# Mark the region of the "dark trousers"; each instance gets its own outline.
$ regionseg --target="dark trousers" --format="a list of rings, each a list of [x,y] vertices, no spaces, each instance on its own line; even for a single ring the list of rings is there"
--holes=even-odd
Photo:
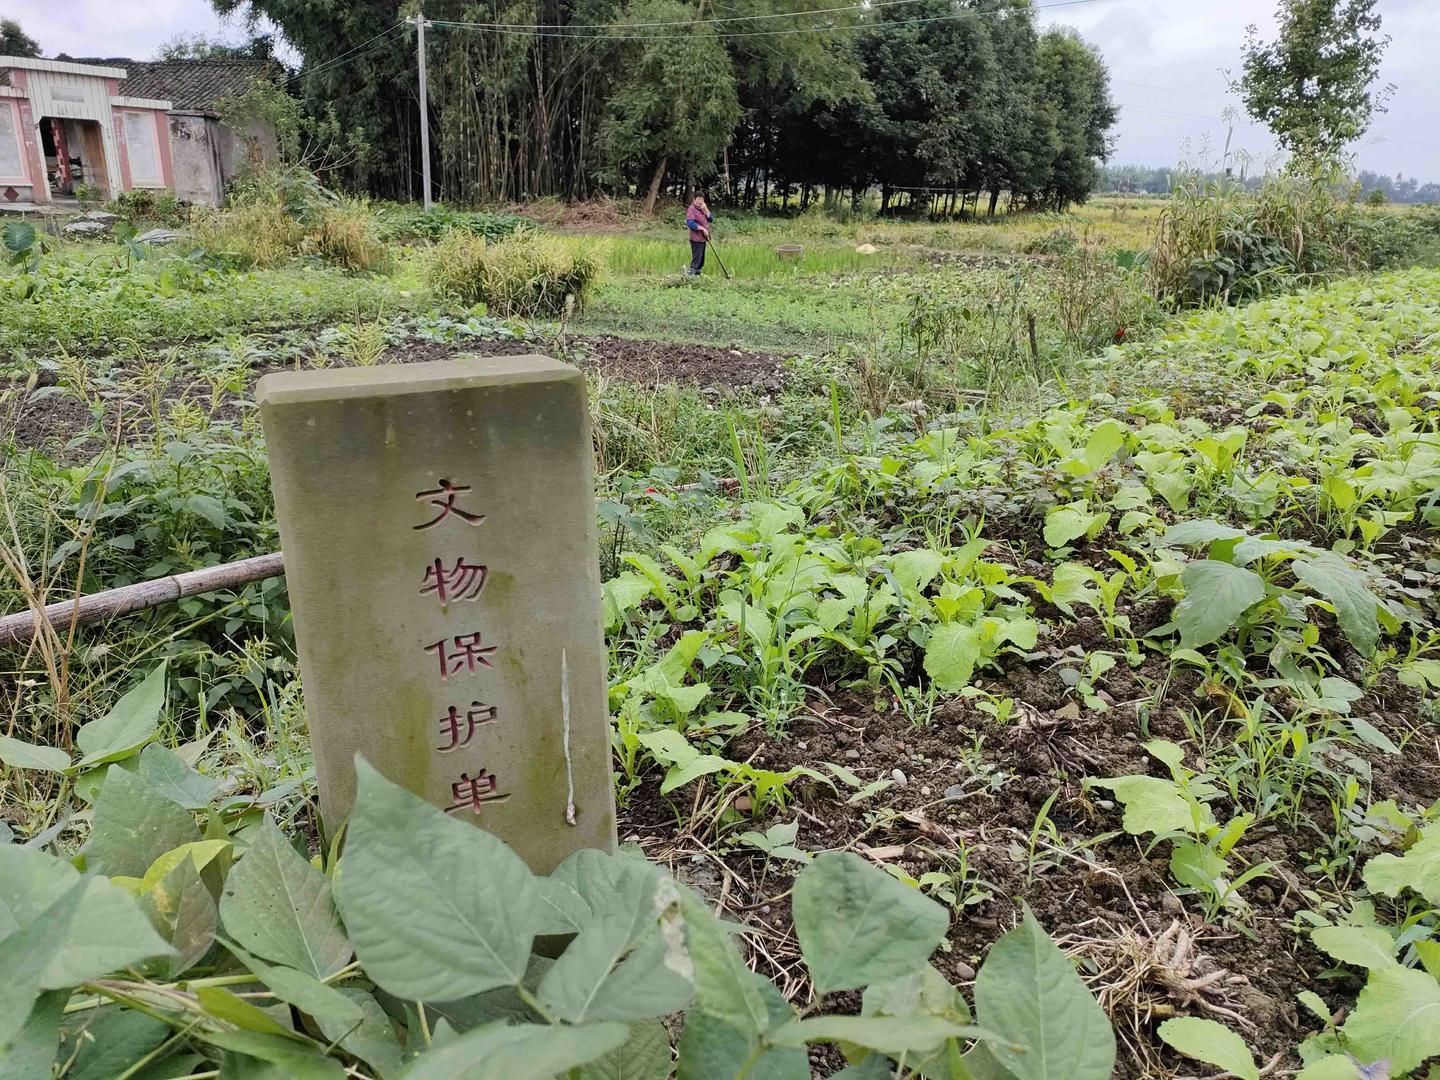
[[[704,266],[706,251],[706,245],[705,241],[692,238],[690,242],[692,256],[689,269],[689,274],[700,276]]]

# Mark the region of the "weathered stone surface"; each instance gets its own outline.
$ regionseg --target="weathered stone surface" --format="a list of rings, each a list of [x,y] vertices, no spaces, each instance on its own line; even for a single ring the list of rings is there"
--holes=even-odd
[[[94,235],[102,235],[110,233],[110,226],[102,222],[82,219],[78,219],[66,224],[62,230],[63,234],[75,236]]]
[[[615,836],[590,434],[583,376],[570,366],[539,356],[502,356],[417,364],[268,375],[258,385],[326,828],[332,833],[352,808],[356,752],[390,778],[452,813],[501,835],[539,872],[547,872],[578,847],[614,848]]]
[[[175,230],[160,228],[154,228],[138,235],[135,239],[137,243],[149,244],[159,246],[165,246],[187,237],[187,233]]]
[[[82,220],[97,222],[108,227],[114,225],[119,219],[119,215],[113,213],[108,211],[98,210],[90,210],[80,216]]]

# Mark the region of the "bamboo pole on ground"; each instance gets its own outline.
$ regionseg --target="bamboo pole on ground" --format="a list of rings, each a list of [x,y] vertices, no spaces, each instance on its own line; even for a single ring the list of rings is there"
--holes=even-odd
[[[194,595],[242,586],[252,582],[284,575],[283,553],[278,552],[174,575],[47,605],[42,611],[27,610],[0,617],[0,646],[26,644],[36,636],[43,619],[52,626],[67,627],[72,622],[82,625],[135,612]]]

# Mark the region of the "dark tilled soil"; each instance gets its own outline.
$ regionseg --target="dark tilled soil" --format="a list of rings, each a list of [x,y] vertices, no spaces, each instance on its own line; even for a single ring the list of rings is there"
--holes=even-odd
[[[384,362],[401,363],[446,359],[457,354],[512,355],[539,352],[551,355],[559,354],[577,365],[611,377],[651,387],[667,383],[704,388],[752,388],[773,393],[781,388],[780,356],[723,347],[602,336],[568,339],[562,351],[537,342],[509,341],[465,341],[445,344],[413,343],[386,351]]]
[[[1184,1066],[1154,1037],[1155,1026],[1171,1015],[1206,1015],[1243,1032],[1263,1064],[1277,1055],[1294,1067],[1293,1048],[1316,1024],[1295,1009],[1296,991],[1319,988],[1333,1007],[1353,1002],[1355,982],[1316,980],[1332,965],[1293,929],[1296,913],[1309,906],[1304,889],[1332,890],[1305,870],[1317,833],[1265,824],[1249,831],[1237,852],[1248,862],[1274,861],[1274,871],[1243,889],[1252,909],[1239,920],[1206,924],[1197,898],[1172,894],[1166,842],[1151,851],[1121,831],[1121,812],[1101,789],[1084,790],[1083,778],[1160,771],[1142,747],[1147,738],[1188,739],[1183,714],[1210,704],[1198,679],[1171,681],[1161,704],[1149,702],[1166,669],[1157,658],[1131,672],[1122,661],[1103,681],[1112,706],[1105,712],[1081,711],[1054,663],[1066,646],[1107,647],[1092,619],[1060,628],[1029,662],[1015,660],[984,689],[1016,701],[1016,711],[1003,726],[962,699],[949,702],[924,723],[915,724],[891,703],[838,694],[832,702],[816,699],[778,738],[756,729],[730,744],[725,756],[776,770],[834,762],[866,781],[890,780],[888,789],[854,805],[848,787],[800,782],[793,806],[752,821],[744,794],[715,822],[726,793],[693,785],[661,798],[656,775],[647,777],[622,812],[622,837],[636,843],[753,930],[747,939],[754,962],[792,996],[808,995],[790,920],[789,890],[797,867],[735,842],[737,833],[799,819],[798,845],[809,851],[847,849],[918,878],[931,871],[946,875],[956,904],[946,942],[933,961],[957,985],[971,982],[990,944],[1019,918],[1021,901],[1028,904],[1110,1009],[1120,1041],[1119,1078],[1171,1076]],[[1373,755],[1376,797],[1393,797],[1403,805],[1426,805],[1440,795],[1440,759],[1427,738],[1401,758]],[[1404,687],[1390,686],[1361,702],[1372,722],[1399,740],[1404,733],[1385,718],[1417,714],[1418,703]],[[1038,816],[1053,793],[1048,816],[1063,841],[1059,852],[1042,830],[1029,858]],[[1317,804],[1305,810],[1324,829],[1330,810]],[[1223,802],[1214,808],[1222,821],[1235,809]],[[826,1074],[841,1063],[823,1055]],[[858,1002],[826,1003],[847,1012]]]
[[[721,347],[603,337],[567,338],[563,346],[538,341],[468,339],[445,344],[416,340],[389,347],[381,357],[382,363],[414,363],[446,359],[463,354],[494,355],[546,354],[561,357],[597,375],[647,386],[673,383],[719,393],[747,390],[762,394],[776,394],[783,386],[782,356]],[[54,372],[44,371],[30,392],[17,387],[18,405],[12,412],[0,410],[0,441],[12,440],[16,447],[42,449],[69,458],[85,459],[113,440],[118,429],[126,440],[149,432],[152,427],[147,410],[141,407],[137,394],[121,389],[96,389],[103,410],[104,440],[94,433],[95,419],[89,406],[72,393],[57,390]],[[223,393],[211,419],[234,422],[251,407],[255,379],[274,371],[295,370],[294,366],[266,362],[252,366],[244,393]],[[182,372],[163,390],[164,408],[185,398],[209,410],[210,390],[194,372]],[[110,387],[124,388],[135,370],[122,363],[109,370],[106,381]],[[89,435],[80,442],[67,448],[73,439]]]

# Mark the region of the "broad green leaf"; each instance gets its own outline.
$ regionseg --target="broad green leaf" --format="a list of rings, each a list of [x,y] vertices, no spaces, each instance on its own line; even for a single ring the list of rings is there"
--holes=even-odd
[[[153,738],[157,731],[166,696],[166,663],[161,663],[138,685],[125,694],[105,716],[83,725],[75,735],[75,743],[82,756],[76,767],[82,769],[127,757]]]
[[[142,877],[155,860],[175,848],[199,840],[200,834],[191,814],[164,796],[138,776],[125,769],[112,766],[107,772],[93,811],[94,825],[83,850],[88,870],[112,876]]]
[[[13,768],[51,772],[63,772],[70,767],[71,761],[69,755],[59,748],[28,743],[6,736],[0,735],[0,762]]]
[[[1062,467],[1069,475],[1083,476],[1103,468],[1125,443],[1127,429],[1115,421],[1108,419],[1096,426],[1081,453],[1063,462]]]
[[[1246,610],[1265,597],[1265,582],[1251,570],[1214,560],[1199,560],[1187,563],[1180,577],[1186,594],[1175,608],[1175,619],[1180,630],[1182,646],[1196,648],[1214,642],[1235,626],[1240,617]]]
[[[200,1007],[210,1016],[236,1026],[242,1030],[259,1034],[286,1037],[299,1036],[288,1026],[281,1023],[268,1011],[222,987],[202,986],[195,991]]]
[[[752,972],[747,968],[720,923],[705,905],[692,896],[683,895],[681,901],[687,951],[692,970],[681,973],[691,976],[695,987],[697,1008],[748,1037],[765,1032],[770,1024],[765,1001],[757,987]]]
[[[859,988],[878,980],[908,974],[922,968],[943,939],[950,920],[944,908],[853,853],[830,852],[817,856],[799,875],[794,885],[793,910],[797,939],[817,993]]]
[[[161,1044],[172,1032],[168,1024],[142,1013],[119,1007],[107,1007],[81,1015],[85,1020],[68,1033],[63,1052],[67,1058],[73,1053],[75,1062],[65,1074],[66,1080],[115,1080]]]
[[[519,983],[525,974],[536,927],[542,923],[540,891],[528,867],[508,846],[492,835],[448,815],[391,782],[357,756],[357,800],[347,828],[346,846],[337,880],[337,900],[367,975],[388,992],[414,1001],[452,1000]]]
[[[1395,966],[1395,941],[1387,931],[1377,926],[1338,925],[1318,927],[1312,931],[1312,939],[1315,945],[1336,960],[1367,969]]]
[[[1363,871],[1364,880],[1370,891],[1397,898],[1407,888],[1415,892],[1432,904],[1440,904],[1440,824],[1427,826],[1421,833],[1420,838],[1402,855],[1383,853],[1370,859]]]
[[[1100,597],[1095,585],[1100,576],[1092,569],[1082,563],[1064,562],[1055,566],[1052,572],[1049,599],[1054,606],[1072,616],[1074,604],[1082,604],[1098,610]]]
[[[957,691],[968,685],[981,654],[979,627],[946,622],[933,628],[925,648],[924,669],[940,690]]]
[[[638,1020],[668,1015],[686,1006],[692,993],[690,982],[666,966],[666,949],[653,911],[640,921],[645,928],[641,944],[634,949],[637,919],[634,911],[615,910],[601,917],[579,933],[540,982],[538,997],[555,1015],[568,1022],[579,1023],[595,1019]]]
[[[671,1049],[667,1029],[658,1019],[631,1024],[631,1036],[624,1044],[580,1068],[578,1080],[666,1080],[672,1073]]]
[[[1373,653],[1379,636],[1379,602],[1368,586],[1367,578],[1340,555],[1326,552],[1307,559],[1296,559],[1291,564],[1297,579],[1305,583],[1331,603],[1335,610],[1338,624],[1357,651],[1367,656]]]
[[[553,935],[577,933],[587,925],[593,915],[589,905],[570,884],[553,876],[535,879],[541,898],[540,919],[535,932],[540,935]]]
[[[1392,1075],[1402,1075],[1419,1067],[1426,1059],[1440,1054],[1440,982],[1426,972],[1398,966],[1373,969],[1351,1015],[1342,1028],[1346,1047],[1362,1065],[1385,1059],[1389,1061]]]
[[[471,1080],[480,1068],[484,1075],[509,1080],[548,1080],[607,1055],[627,1042],[631,1030],[622,1023],[605,1022],[573,1026],[492,1024],[463,1034],[446,1044],[419,1056],[400,1075],[403,1080]]]
[[[226,879],[220,906],[220,917],[228,935],[247,950],[267,960],[283,964],[322,978],[340,970],[349,961],[352,950],[337,916],[329,879],[295,850],[269,817],[248,833],[249,843]],[[347,854],[353,841],[353,832],[347,839]]]
[[[957,1025],[935,1016],[904,1017],[825,1016],[793,1021],[782,1026],[771,1034],[770,1041],[775,1046],[799,1048],[811,1043],[840,1042],[875,1050],[890,1056],[898,1056],[907,1052],[928,1052],[947,1039],[970,1039],[983,1036],[986,1032],[972,1025]]]
[[[363,1018],[359,1006],[337,990],[304,971],[266,963],[233,944],[229,944],[230,951],[244,966],[261,979],[272,995],[318,1020],[322,1018],[332,1021],[343,1030],[358,1025]]]
[[[154,861],[146,871],[141,883],[143,891],[151,888],[166,877],[180,864],[189,861],[198,872],[220,855],[233,847],[232,841],[225,839],[213,839],[196,841],[184,844],[163,854]]]
[[[1245,1042],[1241,1037],[1222,1025],[1212,1020],[1194,1017],[1171,1018],[1160,1025],[1158,1033],[1161,1040],[1182,1055],[1214,1066],[1243,1080],[1259,1080],[1259,1071]]]
[[[1174,843],[1168,865],[1172,875],[1179,884],[1206,893],[1223,893],[1227,886],[1225,880],[1227,865],[1225,859],[1204,843],[1192,840]]]
[[[968,1024],[971,1020],[970,1010],[962,994],[930,963],[917,972],[891,979],[872,982],[864,991],[862,1002],[862,1016],[909,1016],[917,1014],[936,1016],[955,1024]]]
[[[257,1070],[251,1064],[241,1064],[241,1071],[232,1071],[236,1065],[228,1055],[222,1067],[222,1076],[227,1080],[233,1076],[238,1080],[344,1080],[347,1072],[338,1060],[326,1056],[318,1045],[307,1041],[244,1030],[202,1030],[196,1032],[198,1037],[233,1054],[267,1063],[276,1068]]]
[[[193,513],[203,518],[217,529],[224,529],[227,523],[227,517],[223,504],[213,496],[197,493],[188,497],[185,502],[185,507]]]
[[[753,1058],[760,1047],[755,1033],[741,1030],[695,1007],[686,1014],[684,1029],[679,1044],[679,1060],[677,1080],[710,1080],[738,1076],[746,1063],[754,1064],[746,1080],[810,1080],[811,1074],[807,1053],[803,1049],[769,1048]],[[744,973],[763,1001],[768,1016],[762,1027],[770,1030],[793,1020],[794,1013],[775,987],[766,979],[748,970]]]
[[[24,1022],[10,1042],[0,1039],[0,1080],[50,1080],[60,1041],[60,1022],[72,991],[65,989],[42,994],[35,1002]],[[5,995],[0,991],[0,1001]],[[0,1028],[6,1025],[0,1020]]]
[[[1108,1018],[1081,981],[1069,959],[1059,950],[1027,907],[1020,924],[992,945],[975,981],[975,999],[978,1024],[1002,1040],[984,1043],[987,1049],[1018,1080],[1108,1080],[1115,1064],[1116,1043]]]
[[[5,845],[0,847],[0,941],[34,921],[80,879],[79,873],[68,862],[36,849]]]
[[[1108,779],[1092,779],[1086,782],[1093,786],[1106,788],[1112,791],[1125,808],[1121,826],[1131,835],[1189,833],[1194,827],[1191,806],[1172,780],[1142,775],[1129,775]]]
[[[189,766],[175,753],[159,743],[153,743],[145,747],[140,756],[139,775],[165,796],[188,810],[201,810],[208,806],[220,789],[220,782],[205,776]]]
[[[890,567],[896,581],[904,590],[923,591],[943,568],[945,561],[945,554],[930,548],[919,548],[899,553],[890,558]]]
[[[1414,941],[1414,947],[1423,968],[1438,979],[1440,979],[1440,942],[1427,939]]]
[[[1043,533],[1046,544],[1053,549],[1063,547],[1088,534],[1095,536],[1108,520],[1109,515],[1103,512],[1092,512],[1083,502],[1056,508],[1047,513]]]
[[[341,987],[336,990],[354,1004],[363,1016],[358,1026],[340,1022],[328,1015],[316,1016],[316,1021],[326,1040],[337,1041],[341,1048],[368,1063],[379,1077],[388,1077],[400,1072],[403,1050],[389,1016],[371,994],[361,990],[347,987]]]
[[[176,952],[165,967],[165,975],[175,979],[205,956],[213,943],[219,923],[218,908],[194,861],[186,860],[178,864],[164,877],[141,895],[140,902],[149,915],[152,923]]]
[[[639,737],[639,741],[661,763],[670,766],[660,792],[665,794],[702,776],[728,768],[733,764],[722,757],[700,753],[681,733],[669,728],[663,728],[643,733]]]
[[[1327,1026],[1332,1022],[1332,1011],[1320,996],[1313,991],[1303,990],[1296,995],[1298,1001],[1306,1006],[1315,1017]]]
[[[62,945],[49,954],[40,976],[42,989],[62,989],[135,965],[145,960],[170,955],[170,946],[158,935],[134,898],[105,878],[88,876],[80,880],[80,900],[75,911],[63,925]],[[38,921],[49,922],[56,917],[56,907],[52,906]]]
[[[1160,542],[1163,546],[1174,547],[1191,546],[1211,543],[1218,540],[1244,539],[1248,535],[1244,530],[1225,525],[1209,519],[1180,522],[1169,527],[1162,536]]]

